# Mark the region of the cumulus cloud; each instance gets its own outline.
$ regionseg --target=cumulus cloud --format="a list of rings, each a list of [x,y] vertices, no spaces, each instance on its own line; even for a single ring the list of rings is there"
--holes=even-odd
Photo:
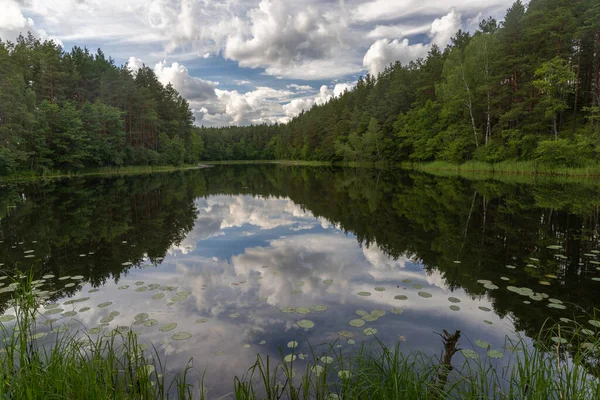
[[[417,43],[411,44],[408,38],[390,40],[386,38],[380,39],[373,43],[363,58],[363,65],[371,74],[376,75],[382,72],[387,66],[397,61],[406,64],[418,58],[425,57],[433,44],[443,48],[449,44],[453,36],[462,26],[461,14],[456,9],[452,9],[449,13],[441,18],[437,18],[431,23],[428,35],[431,40],[429,44]]]
[[[127,66],[129,70],[135,74],[139,69],[143,67],[144,64],[142,60],[137,58],[133,56],[132,56],[128,59],[127,64]]]
[[[0,14],[0,39],[13,41],[21,34],[26,35],[29,31],[35,36],[42,40],[51,40],[62,47],[63,45],[62,41],[53,36],[48,34],[45,30],[36,28],[34,21],[30,18],[25,17],[18,2],[14,0],[0,0],[0,10],[3,10]]]
[[[188,70],[184,65],[174,62],[169,66],[165,61],[155,64],[154,71],[159,81],[164,85],[171,83],[180,94],[189,101],[195,102],[211,100],[216,98],[215,88],[220,83],[190,76]]]
[[[389,38],[394,38],[410,36],[429,32],[432,24],[424,24],[420,25],[378,25],[367,34],[367,37],[372,39]]]

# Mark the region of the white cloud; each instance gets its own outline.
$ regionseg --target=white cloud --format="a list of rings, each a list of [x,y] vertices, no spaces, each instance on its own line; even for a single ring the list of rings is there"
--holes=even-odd
[[[188,69],[184,66],[174,61],[170,66],[169,67],[165,61],[155,64],[154,71],[159,81],[164,85],[171,83],[180,94],[190,102],[199,102],[216,99],[215,89],[219,82],[215,82],[195,77],[190,76]]]
[[[298,99],[293,99],[290,103],[283,105],[283,110],[286,116],[290,117],[294,117],[298,115],[303,111],[309,111],[315,103],[314,99],[310,98],[302,98]]]
[[[289,84],[291,85],[287,85],[288,90],[289,89],[292,89],[298,92],[303,92],[310,91],[314,90],[312,86],[308,85],[303,85],[293,84]]]
[[[399,61],[404,64],[421,57],[425,57],[430,46],[419,43],[411,45],[408,39],[399,40],[397,39],[390,41],[387,39],[380,39],[371,46],[363,58],[363,64],[372,75],[376,75],[383,71],[388,66],[395,61]]]
[[[127,66],[129,70],[130,70],[135,74],[144,64],[142,60],[137,58],[133,56],[131,56],[127,62]]]
[[[35,36],[43,40],[51,40],[62,47],[63,45],[62,41],[53,36],[48,34],[45,30],[36,28],[33,19],[25,17],[18,2],[14,0],[0,0],[0,39],[14,41],[20,34],[27,35],[27,32],[31,32]]]
[[[389,40],[385,38],[375,41],[363,57],[363,65],[372,75],[376,75],[380,73],[388,66],[392,63],[399,61],[404,65],[420,57],[425,57],[433,44],[437,45],[442,48],[451,42],[451,39],[458,30],[462,27],[461,16],[454,8],[449,13],[441,18],[435,19],[430,26],[429,35],[431,42],[428,44],[419,43],[411,44],[408,38]]]
[[[387,38],[397,38],[415,35],[425,33],[430,31],[431,24],[423,24],[421,25],[378,25],[367,34],[367,37],[372,39]]]

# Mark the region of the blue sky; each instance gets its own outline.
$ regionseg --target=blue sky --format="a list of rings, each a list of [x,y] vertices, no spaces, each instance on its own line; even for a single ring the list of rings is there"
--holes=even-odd
[[[311,0],[303,1],[281,0],[0,0],[0,39],[13,40],[21,32],[31,31],[40,38],[57,40],[67,50],[76,45],[94,50],[100,48],[120,64],[128,63],[133,70],[144,64],[152,67],[163,84],[171,82],[190,103],[198,125],[215,126],[286,122],[302,111],[323,103],[353,86],[359,76],[369,73],[376,74],[392,62],[407,62],[426,55],[431,45],[446,46],[458,29],[473,31],[481,19],[491,15],[501,20],[513,0]]]

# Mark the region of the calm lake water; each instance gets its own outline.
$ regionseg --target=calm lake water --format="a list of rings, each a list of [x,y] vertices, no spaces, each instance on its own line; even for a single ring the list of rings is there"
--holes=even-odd
[[[439,355],[443,344],[434,332],[462,330],[461,345],[485,356],[487,351],[472,344],[478,339],[507,354],[497,362],[509,362],[505,335],[535,337],[546,321],[577,320],[591,329],[589,314],[600,305],[600,189],[597,183],[507,183],[491,180],[471,181],[455,177],[438,177],[410,172],[271,165],[235,165],[172,173],[123,177],[81,178],[32,184],[0,186],[0,275],[15,276],[33,270],[51,305],[41,309],[40,329],[50,331],[64,327],[94,332],[126,325],[139,332],[141,343],[153,343],[165,358],[167,371],[181,371],[191,357],[198,376],[207,369],[206,386],[212,399],[230,392],[234,375],[243,375],[259,353],[279,357],[279,347],[288,353],[287,342],[298,341],[301,354],[330,342],[349,352],[363,341],[374,341],[367,328],[386,344],[404,343],[407,348]],[[10,280],[0,277],[0,311],[7,326],[11,325]],[[360,309],[370,314],[363,327],[350,326]],[[315,323],[310,330],[297,325],[302,319]],[[165,324],[178,324],[166,332]],[[172,339],[178,332],[184,340]]]

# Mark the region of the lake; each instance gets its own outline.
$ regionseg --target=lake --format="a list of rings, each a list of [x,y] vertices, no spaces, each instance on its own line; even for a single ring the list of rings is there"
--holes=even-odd
[[[408,349],[439,355],[443,346],[436,332],[461,330],[461,347],[487,354],[474,342],[481,339],[506,355],[494,362],[510,363],[506,337],[536,338],[545,324],[578,322],[592,330],[594,307],[600,306],[600,182],[569,183],[531,178],[497,180],[442,177],[413,172],[354,168],[312,167],[261,164],[221,166],[169,173],[115,177],[92,177],[0,186],[0,320],[10,328],[12,286],[9,278],[32,272],[47,303],[40,310],[40,329],[50,332],[45,341],[64,328],[99,334],[124,325],[138,332],[141,343],[152,343],[166,362],[167,371],[181,371],[192,358],[196,376],[207,370],[205,383],[211,399],[230,393],[234,375],[242,375],[254,363],[257,353],[279,357],[279,349],[289,354],[288,342],[297,341],[300,355],[330,344],[345,352],[376,337],[386,344],[402,343]]]

